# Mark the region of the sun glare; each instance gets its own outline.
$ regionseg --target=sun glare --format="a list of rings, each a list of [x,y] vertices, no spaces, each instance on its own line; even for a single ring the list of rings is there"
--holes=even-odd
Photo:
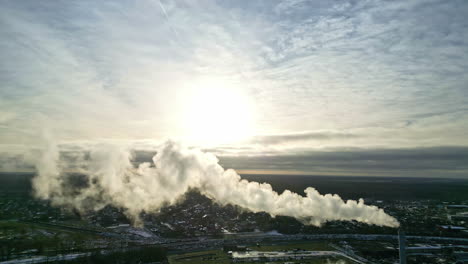
[[[252,105],[247,96],[237,89],[218,82],[214,83],[202,84],[194,89],[194,93],[190,96],[188,106],[186,113],[187,138],[191,141],[197,144],[208,145],[231,143],[244,139],[252,134],[254,112],[253,114]]]

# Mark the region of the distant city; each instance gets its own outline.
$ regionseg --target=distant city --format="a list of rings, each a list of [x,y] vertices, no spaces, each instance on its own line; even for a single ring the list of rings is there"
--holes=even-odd
[[[109,206],[96,211],[82,214],[70,208],[56,208],[46,201],[40,201],[31,197],[27,179],[33,175],[14,175],[20,180],[3,182],[0,200],[0,220],[1,263],[49,263],[53,262],[88,263],[98,260],[104,263],[126,258],[139,263],[214,263],[323,263],[364,263],[394,263],[399,261],[398,229],[355,222],[333,221],[319,227],[305,225],[294,218],[281,216],[272,217],[265,213],[252,213],[233,206],[221,206],[195,191],[191,191],[177,205],[165,207],[159,212],[142,214],[143,226],[134,226],[121,209]],[[468,259],[468,200],[465,193],[448,200],[440,199],[380,199],[376,197],[364,197],[367,204],[376,205],[400,221],[406,243],[404,250],[407,263],[462,263]],[[447,188],[457,195],[457,188],[468,186],[468,181],[458,180],[428,184],[428,188]],[[363,181],[363,177],[334,177],[356,184]],[[321,178],[310,176],[310,181],[316,181],[318,185],[324,184]],[[273,176],[279,183],[289,176]],[[400,184],[398,179],[385,178],[394,184]],[[373,183],[366,188],[379,188],[379,184]],[[389,193],[382,193],[380,197],[388,197]],[[296,180],[299,189],[302,181]],[[246,178],[257,178],[263,176],[250,176]],[[405,179],[406,184],[411,180]],[[335,184],[337,189],[342,188]]]

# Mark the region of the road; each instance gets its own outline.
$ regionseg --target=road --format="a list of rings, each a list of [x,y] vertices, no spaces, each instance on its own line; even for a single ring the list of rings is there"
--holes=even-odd
[[[191,251],[211,249],[220,249],[226,241],[233,244],[253,244],[268,239],[269,243],[276,241],[320,240],[324,239],[329,240],[337,239],[344,240],[362,240],[366,241],[379,240],[398,240],[398,235],[346,234],[317,234],[313,235],[307,234],[283,235],[279,234],[260,233],[256,234],[250,234],[243,238],[221,239],[223,238],[198,238],[176,239],[163,239],[151,241],[146,240],[142,240],[146,246],[150,244],[162,246],[172,250]],[[0,262],[0,264],[15,264],[38,263],[43,263],[48,261],[63,260],[69,260],[89,255],[91,253],[83,253],[61,255],[53,257],[48,257],[40,256],[24,259],[11,260]],[[457,242],[468,243],[468,238],[439,237],[427,236],[406,236],[407,239],[421,241],[431,241],[448,242],[452,243]],[[347,255],[347,257],[352,257],[354,261],[363,262],[362,260],[358,261],[355,256],[351,256]],[[104,249],[103,253],[109,253],[116,250],[105,251]],[[66,226],[60,226],[62,229]],[[85,230],[89,232],[90,230]]]

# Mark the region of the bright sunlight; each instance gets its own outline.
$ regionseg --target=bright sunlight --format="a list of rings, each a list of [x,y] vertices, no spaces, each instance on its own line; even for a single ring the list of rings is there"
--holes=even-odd
[[[254,113],[252,105],[247,95],[244,94],[238,89],[219,81],[215,82],[211,81],[209,82],[202,82],[194,91],[190,96],[185,111],[186,119],[187,139],[197,144],[210,145],[229,143],[240,141],[252,135],[253,131],[253,119]]]

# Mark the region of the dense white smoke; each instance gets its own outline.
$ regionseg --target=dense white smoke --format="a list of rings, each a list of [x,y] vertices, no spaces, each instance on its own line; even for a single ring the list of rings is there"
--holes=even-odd
[[[280,194],[274,191],[270,184],[245,181],[232,169],[224,170],[218,163],[218,159],[210,153],[204,153],[199,150],[186,148],[169,140],[161,146],[153,158],[153,164],[143,163],[136,168],[132,165],[130,152],[111,146],[100,146],[90,152],[85,181],[81,188],[71,188],[57,166],[58,156],[57,147],[51,144],[45,146],[42,156],[37,163],[38,176],[32,181],[37,198],[50,199],[54,205],[70,205],[79,210],[97,210],[109,204],[123,208],[126,214],[138,225],[141,212],[154,212],[165,206],[177,203],[189,189],[196,189],[214,201],[222,205],[232,204],[254,212],[266,212],[273,216],[280,215],[293,217],[307,224],[319,226],[325,222],[335,220],[355,221],[382,226],[399,227],[398,221],[377,207],[365,205],[363,200],[356,201],[352,200],[344,201],[337,195],[328,194],[322,195],[312,187],[307,187],[305,197],[287,190]]]

